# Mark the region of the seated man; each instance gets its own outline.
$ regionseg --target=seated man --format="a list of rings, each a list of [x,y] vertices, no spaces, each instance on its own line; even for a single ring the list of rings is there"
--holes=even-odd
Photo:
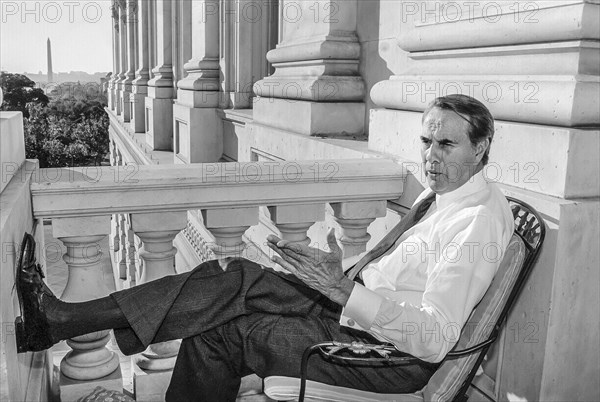
[[[261,376],[278,375],[298,377],[300,357],[307,346],[328,339],[374,343],[384,341],[391,342],[401,351],[421,359],[418,363],[381,371],[369,366],[347,368],[323,363],[318,357],[311,360],[309,379],[342,386],[385,393],[415,392],[425,386],[440,362],[457,341],[461,328],[491,282],[513,231],[513,219],[507,201],[494,184],[487,183],[482,174],[494,132],[493,118],[483,104],[468,96],[454,95],[435,100],[423,114],[422,159],[429,186],[417,200],[424,215],[420,221],[412,210],[404,219],[406,228],[377,258],[366,265],[359,280],[353,282],[344,274],[340,250],[332,230],[328,233],[329,252],[289,243],[271,235],[267,244],[278,254],[272,258],[292,274],[281,274],[244,259],[205,262],[190,272],[160,279],[95,300],[79,303],[65,303],[54,297],[34,268],[27,264],[18,271],[17,283],[24,324],[16,329],[19,351],[44,349],[61,340],[104,329],[113,329],[118,345],[125,354],[139,353],[150,344],[183,338],[166,400],[235,401],[241,377],[251,373]]]

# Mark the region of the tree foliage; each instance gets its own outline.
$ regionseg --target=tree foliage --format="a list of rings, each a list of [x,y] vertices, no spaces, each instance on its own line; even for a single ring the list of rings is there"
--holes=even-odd
[[[26,106],[30,103],[40,104],[44,106],[48,104],[49,99],[41,88],[34,88],[36,83],[24,75],[4,72],[0,72],[0,84],[2,88],[4,99],[0,109],[4,111],[21,111],[24,117],[30,117]]]
[[[62,83],[57,87],[53,88],[52,95],[52,100],[49,105],[49,113],[62,116],[73,121],[81,121],[87,118],[98,118],[105,115],[104,107],[107,105],[107,100],[100,90],[100,86],[96,85],[90,86],[77,83]]]
[[[2,72],[2,88],[4,92],[3,110],[23,111],[26,158],[38,159],[41,168],[55,167],[100,165],[109,151],[109,138],[108,134],[109,120],[104,110],[107,98],[99,91],[93,92],[82,90],[83,85],[66,83],[54,88],[50,100],[40,88],[34,88],[35,83],[23,75]]]
[[[109,140],[108,135],[109,119],[105,114],[98,117],[84,118],[72,120],[65,116],[71,115],[71,110],[63,113],[52,113],[51,109],[36,105],[29,105],[30,118],[24,120],[26,154],[28,158],[34,158],[40,160],[40,167],[54,167],[100,165],[108,151]]]

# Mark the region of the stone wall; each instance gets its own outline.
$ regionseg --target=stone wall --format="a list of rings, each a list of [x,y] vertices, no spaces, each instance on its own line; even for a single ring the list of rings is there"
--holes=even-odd
[[[37,160],[25,160],[22,114],[18,112],[0,112],[0,139],[2,175],[2,189],[0,193],[0,232],[2,257],[0,263],[1,328],[0,357],[2,361],[2,368],[7,370],[1,374],[2,395],[7,392],[9,401],[37,401],[48,400],[50,387],[51,361],[48,352],[17,354],[16,349],[14,321],[16,316],[20,315],[17,296],[14,290],[15,267],[24,233],[35,233],[37,260],[44,264],[44,249],[43,229],[39,226],[35,229],[33,217],[29,186],[38,167]]]

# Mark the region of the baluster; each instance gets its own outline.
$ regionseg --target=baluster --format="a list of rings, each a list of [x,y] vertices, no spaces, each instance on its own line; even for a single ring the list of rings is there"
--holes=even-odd
[[[323,221],[325,218],[325,204],[309,204],[305,205],[281,206],[272,206],[268,207],[272,220],[280,232],[282,239],[305,245],[309,245],[311,240],[307,235],[308,229],[317,221]]]
[[[119,279],[127,279],[127,234],[128,226],[125,214],[120,214],[119,217],[120,238],[119,257]]]
[[[130,225],[127,231],[128,256],[127,261],[127,283],[128,287],[136,286],[137,278],[138,252],[136,245],[135,233]]]
[[[120,249],[120,234],[119,215],[117,214],[113,214],[111,218],[111,240],[112,252],[114,253],[118,253]]]
[[[355,202],[331,203],[335,220],[341,227],[342,236],[339,238],[345,258],[357,255],[365,251],[367,243],[371,237],[367,231],[368,226],[378,217],[384,217],[387,212],[387,201],[369,201],[365,202]]]
[[[235,257],[241,257],[246,245],[242,238],[245,231],[251,226],[258,224],[258,207],[249,207],[247,208],[235,208],[212,210],[202,210],[202,216],[204,225],[209,231],[213,237],[208,245],[214,254],[216,258]]]
[[[177,234],[187,226],[187,212],[181,212],[131,214],[131,225],[132,231],[142,242],[142,246],[139,250],[138,254],[144,265],[139,281],[140,284],[170,275],[175,274],[175,255],[178,251],[173,245],[173,241]],[[136,400],[164,399],[164,395],[172,374],[180,344],[180,339],[151,345],[143,352],[133,358]],[[130,236],[130,241],[136,242],[134,238]]]
[[[138,261],[137,268],[135,272],[135,279],[138,284],[139,282],[145,267],[144,260],[140,258]],[[134,234],[134,246],[136,250],[138,258],[139,256],[139,250],[141,250],[143,243],[141,239],[137,236],[135,236],[135,231]]]
[[[67,249],[63,258],[69,268],[68,280],[61,299],[70,302],[80,302],[107,296],[110,292],[105,283],[101,261],[102,253],[100,243],[110,232],[110,216],[63,218],[53,220],[53,236],[63,242]],[[110,330],[104,330],[72,338],[66,342],[73,350],[67,353],[60,363],[61,376],[60,380],[61,400],[75,400],[99,385],[107,389],[122,390],[122,377],[117,354],[107,349],[106,345],[110,339]]]

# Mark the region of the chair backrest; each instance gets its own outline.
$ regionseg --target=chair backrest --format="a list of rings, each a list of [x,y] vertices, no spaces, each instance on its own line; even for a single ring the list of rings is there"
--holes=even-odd
[[[538,256],[545,236],[545,225],[540,215],[530,206],[516,199],[508,198],[515,221],[515,229],[500,266],[490,286],[482,299],[473,311],[463,329],[455,350],[464,350],[486,341],[497,337],[501,327],[507,316]],[[475,375],[476,371],[489,347],[481,348],[481,351],[457,358],[447,357],[423,390],[423,396],[426,401],[446,401],[462,398]]]

